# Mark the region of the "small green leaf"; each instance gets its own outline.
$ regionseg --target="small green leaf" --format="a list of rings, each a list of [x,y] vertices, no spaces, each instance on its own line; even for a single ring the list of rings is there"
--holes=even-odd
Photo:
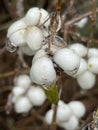
[[[48,88],[44,87],[45,92],[49,101],[54,104],[57,104],[59,100],[59,98],[58,89],[56,85],[54,86],[48,86]]]

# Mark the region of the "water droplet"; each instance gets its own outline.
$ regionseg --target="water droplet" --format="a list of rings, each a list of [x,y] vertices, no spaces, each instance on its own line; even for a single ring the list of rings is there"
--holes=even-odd
[[[16,46],[12,43],[11,42],[9,39],[6,39],[6,43],[5,47],[7,51],[11,52],[11,53],[16,51],[17,47],[18,46]]]
[[[62,46],[67,46],[67,44],[62,37],[55,35],[54,36],[53,41],[55,45]]]

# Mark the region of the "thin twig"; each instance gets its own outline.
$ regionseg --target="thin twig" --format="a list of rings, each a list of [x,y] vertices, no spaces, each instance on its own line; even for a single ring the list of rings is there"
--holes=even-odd
[[[10,91],[12,88],[12,86],[2,86],[2,90],[1,88],[0,91],[1,94],[7,91]]]
[[[71,20],[65,23],[65,29],[68,25],[69,26],[80,20],[84,18],[92,15],[92,11],[90,11],[82,15]],[[98,13],[98,7],[96,10],[96,13]]]
[[[9,77],[14,75],[18,73],[19,74],[25,74],[29,73],[30,70],[29,69],[23,70],[19,71],[21,70],[16,69],[15,70],[8,72],[4,73],[0,73],[0,79],[3,78]]]
[[[47,109],[50,104],[48,101],[44,104],[43,105],[43,106],[38,109],[40,110],[37,110],[37,112],[35,114],[34,113],[35,111],[34,109],[31,114],[28,118],[24,119],[21,120],[16,123],[17,126],[19,126],[23,123],[26,125],[31,122],[33,122],[37,119],[41,120],[45,125],[44,117],[43,119],[42,116],[38,116],[40,115]],[[34,116],[32,115],[34,114]]]
[[[89,37],[84,36],[80,35],[76,32],[68,30],[68,34],[72,35],[73,36],[82,41],[87,43],[90,39],[91,40],[91,38]],[[94,41],[92,42],[98,44],[98,40],[97,39],[92,39]]]
[[[29,67],[24,58],[24,54],[23,53],[20,49],[17,51],[19,60],[24,68],[29,68]]]
[[[9,0],[4,0],[4,4],[5,4],[7,10],[12,18],[17,18],[16,14],[15,9],[12,4]]]
[[[17,0],[16,7],[16,12],[17,16],[22,17],[24,14],[24,0]]]
[[[16,74],[18,70],[16,68],[15,70],[8,72],[4,73],[0,73],[0,78],[4,78],[15,75]]]
[[[93,36],[95,28],[96,14],[97,3],[96,2],[98,1],[94,0],[92,2],[92,7],[91,20],[90,33],[90,38],[87,43],[87,57],[88,59],[88,54],[90,42],[91,44],[93,41]]]
[[[58,105],[54,104],[54,109],[52,110],[54,110],[52,122],[50,129],[51,130],[56,130],[56,120],[57,110],[57,106]]]
[[[0,49],[0,55],[2,55],[5,51],[6,50],[4,46],[3,48]]]
[[[87,130],[85,128],[87,127],[90,122],[92,118],[92,112],[86,120],[84,124],[83,122],[83,124],[80,128],[79,130]]]

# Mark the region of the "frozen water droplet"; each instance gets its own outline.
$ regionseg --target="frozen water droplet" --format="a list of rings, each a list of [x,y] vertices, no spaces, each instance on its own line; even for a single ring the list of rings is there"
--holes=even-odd
[[[54,36],[53,40],[54,44],[55,44],[59,46],[67,46],[67,44],[64,40],[64,39],[59,36],[55,35]]]
[[[13,52],[15,52],[17,48],[17,46],[16,46],[12,43],[11,42],[9,39],[6,39],[6,47],[5,45],[6,50],[7,50],[12,53]]]

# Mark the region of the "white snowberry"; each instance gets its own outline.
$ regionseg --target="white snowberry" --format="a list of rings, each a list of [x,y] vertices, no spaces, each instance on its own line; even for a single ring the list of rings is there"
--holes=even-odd
[[[9,38],[11,35],[17,31],[24,29],[26,29],[27,26],[23,20],[24,19],[21,19],[15,22],[8,28],[7,37]]]
[[[98,57],[98,49],[96,48],[90,48],[88,51],[88,57],[90,57],[94,56]]]
[[[19,86],[14,86],[12,90],[13,97],[12,98],[12,103],[15,103],[17,99],[18,98],[24,94],[25,93],[25,89],[23,87]]]
[[[98,74],[98,57],[93,57],[95,56],[91,57],[88,59],[88,67],[89,71],[90,71],[95,74]]]
[[[75,53],[71,50],[67,48],[62,48],[64,49],[61,49],[57,51],[56,52],[54,55],[54,60],[56,63],[57,64],[66,72],[68,73],[72,73],[78,69],[80,64],[80,57]]]
[[[86,111],[86,109],[83,103],[79,101],[71,101],[71,103],[70,101],[68,105],[71,109],[73,114],[78,118],[79,118],[83,117]]]
[[[48,27],[50,23],[50,20],[48,19],[49,18],[49,15],[48,12],[45,10],[44,9],[41,9],[37,7],[34,7],[28,10],[27,14],[25,15],[24,20],[27,25],[40,25],[44,23],[45,26]],[[46,22],[45,21],[46,21]],[[45,23],[44,22],[45,22]]]
[[[92,73],[88,71],[85,72],[77,77],[77,81],[81,88],[85,90],[93,88],[95,84],[96,78],[96,76]]]
[[[24,74],[22,75],[17,76],[19,77],[15,77],[14,83],[16,86],[20,86],[24,88],[25,90],[29,88],[31,84],[31,80],[29,76]]]
[[[25,93],[25,89],[23,87],[19,86],[14,86],[14,88],[12,90],[13,96],[17,97]]]
[[[86,56],[87,52],[87,48],[82,44],[78,43],[75,43],[69,46],[69,48],[73,50],[75,52],[81,57],[82,57]]]
[[[54,82],[55,82],[56,78],[56,73],[52,62],[49,58],[45,57],[42,57],[33,62],[32,67],[31,65],[30,75],[33,82],[39,84],[50,84]]]
[[[57,120],[58,124],[60,122],[68,121],[70,117],[72,114],[70,107],[66,104],[65,103],[63,104],[59,103],[61,104],[58,104],[57,113]]]
[[[76,25],[76,26],[80,28],[83,28],[86,24],[88,22],[88,18],[86,17],[82,19],[78,22],[74,24]]]
[[[41,87],[35,86],[31,86],[27,93],[27,95],[29,99],[32,103],[32,104],[36,106],[40,106],[45,102],[46,98],[45,92],[44,91]]]
[[[52,123],[53,117],[53,109],[51,109],[48,111],[47,112],[45,116],[45,120],[48,125],[50,125]]]
[[[25,40],[30,49],[34,51],[35,50],[37,50],[41,48],[43,39],[43,34],[39,28],[35,26],[31,26],[33,27],[28,27],[25,33]]]
[[[70,107],[62,101],[59,101],[57,108],[57,112],[56,119],[57,124],[59,124],[63,122],[65,122],[69,120],[72,114]],[[53,115],[53,108],[49,110],[46,114],[45,119],[48,124],[51,124],[52,123]]]
[[[7,33],[7,37],[10,41],[12,45],[17,46],[25,45],[24,34],[26,30],[26,26],[27,27],[23,20],[21,19],[17,21],[12,24],[9,28]]]
[[[87,69],[88,68],[86,60],[85,60],[81,58],[80,63],[79,69],[77,71],[74,75],[74,77],[76,77],[81,74],[85,72]]]
[[[17,46],[25,45],[26,44],[25,41],[24,37],[25,31],[25,29],[21,30],[20,30],[13,33],[9,38],[10,41],[12,45]]]
[[[37,25],[39,23],[40,17],[40,12],[38,7],[34,7],[30,9],[29,9],[24,18],[25,23],[28,25]]]
[[[25,113],[29,112],[29,111],[32,107],[32,105],[27,97],[21,97],[17,98],[17,100],[15,101],[15,105],[14,103],[16,113]]]
[[[67,122],[63,122],[59,124],[59,126],[67,130],[77,130],[79,126],[79,121],[73,114]]]

